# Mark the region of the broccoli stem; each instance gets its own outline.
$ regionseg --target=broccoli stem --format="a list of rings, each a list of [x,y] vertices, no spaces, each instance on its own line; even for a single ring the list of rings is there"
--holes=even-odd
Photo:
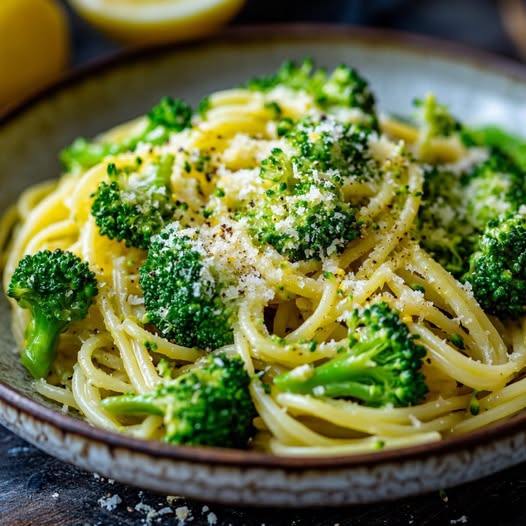
[[[155,173],[155,183],[157,187],[162,187],[168,184],[170,180],[172,173],[174,161],[174,155],[169,154],[163,156],[160,160]]]
[[[251,379],[244,367],[243,361],[236,357],[230,358],[223,354],[209,355],[205,361],[174,379],[170,378],[170,371],[166,370],[167,376],[151,392],[140,394],[128,394],[106,398],[101,401],[101,407],[116,416],[149,414],[163,417],[166,442],[175,444],[202,445],[221,447],[246,447],[253,432],[252,421],[255,415],[255,409],[249,389]]]
[[[463,129],[462,137],[467,144],[472,144],[494,148],[502,151],[510,157],[522,170],[526,170],[526,140],[518,136],[508,133],[496,126],[487,126],[483,127],[470,129],[468,127]]]
[[[33,312],[29,323],[25,332],[25,348],[21,360],[22,364],[30,371],[34,378],[44,378],[48,375],[55,357],[59,336],[65,327],[67,323],[50,320],[37,312]]]
[[[102,403],[103,407],[111,413],[120,415],[145,414],[160,416],[164,416],[164,411],[155,400],[152,395],[123,395],[105,398]]]
[[[381,386],[385,385],[387,381],[384,371],[374,363],[374,356],[388,347],[390,343],[382,338],[354,345],[350,352],[346,352],[322,365],[311,369],[304,375],[292,372],[278,377],[274,380],[276,385],[280,388],[287,391],[302,394],[319,394],[329,397],[347,397],[356,398],[370,404],[379,403],[382,399],[384,390]]]
[[[324,386],[324,395],[331,398],[345,397],[346,398],[356,398],[370,405],[375,405],[382,401],[383,389],[375,384],[366,384],[359,381],[348,381],[346,382],[334,383]],[[359,377],[358,371],[353,371],[353,374],[357,374]],[[372,378],[368,374],[367,379]]]

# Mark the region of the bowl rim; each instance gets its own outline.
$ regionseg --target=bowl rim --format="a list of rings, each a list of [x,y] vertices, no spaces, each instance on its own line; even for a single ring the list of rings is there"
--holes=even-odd
[[[484,70],[497,71],[515,80],[526,81],[526,65],[514,59],[479,48],[430,36],[403,31],[339,23],[300,23],[289,23],[246,24],[228,27],[218,31],[207,38],[196,41],[171,42],[152,45],[139,45],[121,48],[65,72],[57,79],[38,91],[13,104],[8,105],[0,114],[0,127],[4,126],[20,115],[48,97],[118,65],[123,65],[178,49],[195,49],[216,44],[227,44],[275,40],[283,42],[287,41],[310,40],[314,37],[319,40],[330,41],[356,41],[378,47],[393,45],[406,51],[421,55],[427,55],[430,51],[434,57],[438,56]]]
[[[465,434],[419,445],[360,454],[317,457],[275,455],[261,452],[194,446],[175,446],[157,441],[139,439],[96,427],[81,419],[61,413],[30,398],[15,388],[0,381],[0,401],[15,411],[26,413],[36,420],[82,438],[151,457],[205,464],[249,468],[255,467],[291,471],[344,469],[362,467],[373,467],[390,462],[419,461],[432,457],[472,450],[498,440],[509,439],[526,428],[526,413]],[[291,23],[285,24],[242,25],[227,28],[204,40],[196,42],[177,42],[145,47],[133,47],[111,53],[107,56],[75,69],[64,75],[54,83],[7,110],[0,118],[0,128],[8,125],[46,99],[81,84],[95,75],[118,67],[182,49],[198,49],[220,44],[229,45],[272,40],[282,42],[318,39],[327,42],[343,41],[347,43],[355,41],[379,48],[393,47],[411,53],[443,58],[479,69],[501,74],[526,85],[526,66],[505,57],[464,45],[412,33],[341,24],[321,24]]]

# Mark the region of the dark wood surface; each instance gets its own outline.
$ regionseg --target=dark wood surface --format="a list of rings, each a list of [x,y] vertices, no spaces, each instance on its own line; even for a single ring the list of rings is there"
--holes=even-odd
[[[406,526],[410,525],[423,526],[456,525],[526,526],[526,464],[522,464],[490,477],[454,488],[392,502],[350,507],[298,510],[235,507],[188,500],[181,497],[164,495],[121,484],[78,469],[62,462],[40,451],[0,426],[0,525],[5,526],[117,526],[148,525],[229,526]],[[109,509],[113,500],[115,504],[114,509]]]
[[[526,463],[492,476],[457,488],[387,503],[333,509],[297,510],[242,508],[186,500],[180,497],[162,495],[114,482],[63,463],[43,453],[0,426],[0,526],[50,525],[109,526],[150,524],[154,525],[225,526],[386,526],[413,525],[417,526],[458,525],[526,526]],[[248,4],[235,23],[285,21],[329,21],[380,26],[427,34],[462,42],[513,57],[517,54],[501,27],[494,0],[423,0],[415,1],[393,0],[304,0],[300,2],[277,0],[248,0]],[[73,29],[74,65],[84,64],[118,48],[70,13]]]

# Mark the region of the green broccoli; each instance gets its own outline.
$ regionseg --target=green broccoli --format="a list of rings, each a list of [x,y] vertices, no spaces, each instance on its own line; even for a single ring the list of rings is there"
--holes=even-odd
[[[170,132],[179,132],[191,126],[191,121],[193,114],[192,108],[181,99],[169,97],[163,97],[160,102],[149,111],[147,115],[150,129],[146,133],[144,142],[160,141],[153,144],[163,143],[168,137]],[[141,137],[140,141],[144,140]]]
[[[274,384],[282,391],[335,398],[349,398],[356,399],[369,406],[379,407],[391,404],[397,407],[404,407],[419,403],[425,396],[428,391],[424,376],[420,371],[426,352],[423,347],[415,343],[416,336],[411,335],[406,325],[400,320],[398,312],[390,308],[387,303],[381,302],[359,310],[354,310],[348,321],[349,330],[348,347],[341,354],[319,366],[304,365],[274,378]]]
[[[223,354],[207,356],[205,362],[193,368],[174,380],[163,380],[153,392],[141,395],[128,394],[104,399],[101,403],[106,410],[115,415],[148,414],[163,416],[165,425],[165,440],[171,444],[184,445],[202,445],[216,447],[245,448],[254,431],[252,421],[257,414],[249,391],[250,379],[241,360],[236,357],[230,358]]]
[[[464,143],[468,146],[478,146],[487,147],[501,152],[510,157],[521,170],[526,170],[526,139],[508,133],[496,126],[486,126],[479,128],[468,128],[464,126],[462,130],[462,136]]]
[[[173,219],[176,208],[185,206],[174,200],[170,186],[170,181],[174,159],[173,155],[166,155],[157,162],[143,167],[141,158],[137,158],[135,165],[118,168],[112,162],[108,166],[107,171],[110,179],[109,183],[104,181],[100,183],[97,189],[92,195],[94,199],[91,212],[99,229],[100,234],[119,241],[124,241],[126,245],[142,249],[147,249],[152,236],[158,233],[165,225]]]
[[[30,310],[30,320],[25,332],[25,349],[21,359],[22,363],[36,379],[46,377],[54,360],[59,336],[72,322],[84,319],[92,302],[98,291],[95,275],[89,268],[87,263],[82,261],[73,253],[58,249],[54,251],[44,250],[21,259],[11,278],[7,292],[8,296],[15,299],[22,308]]]
[[[448,137],[461,131],[461,125],[450,113],[447,106],[440,104],[432,94],[428,94],[424,99],[416,99],[413,105],[417,108],[416,119],[421,126],[421,132],[422,136],[420,140],[421,143],[426,143],[430,140],[437,137]]]
[[[486,312],[504,318],[517,318],[526,314],[526,218],[521,212],[513,214],[508,214],[502,218],[491,220],[480,239],[477,249],[471,256],[469,270],[463,278],[470,283],[475,297]]]
[[[342,184],[346,178],[352,178],[358,180],[370,180],[376,178],[380,173],[378,163],[372,158],[369,148],[369,141],[373,133],[362,126],[343,124],[329,117],[325,117],[318,121],[308,118],[302,119],[295,123],[290,123],[286,128],[282,125],[280,133],[298,153],[293,159],[299,171],[309,173],[313,171],[320,172],[331,175],[335,183]]]
[[[375,111],[375,100],[367,82],[360,75],[356,70],[345,65],[338,66],[330,75],[323,68],[315,69],[312,60],[306,58],[302,63],[298,64],[290,61],[283,64],[275,74],[250,80],[246,85],[249,90],[267,92],[279,86],[284,86],[296,91],[304,91],[312,96],[316,105],[323,111],[331,111],[343,108],[360,110],[362,116],[357,120],[362,124],[374,129],[378,129],[378,121]]]
[[[354,208],[343,199],[342,186],[349,178],[370,179],[379,174],[379,168],[369,155],[367,146],[368,134],[353,126],[343,125],[331,119],[326,119],[316,122],[308,119],[295,123],[288,123],[283,134],[294,153],[288,153],[278,148],[273,149],[270,156],[261,163],[260,177],[271,184],[264,194],[260,206],[248,209],[249,232],[254,240],[261,245],[270,244],[280,253],[295,261],[310,259],[319,259],[326,255],[343,252],[348,243],[360,235],[361,224],[357,221]]]
[[[225,286],[214,265],[213,260],[204,254],[205,246],[187,235],[180,234],[178,224],[168,224],[158,235],[152,238],[145,263],[140,269],[140,284],[143,289],[146,312],[146,320],[157,328],[164,337],[181,345],[209,350],[232,343],[233,339],[231,323],[235,309],[231,302],[224,299],[221,294]]]
[[[65,171],[74,173],[89,169],[102,161],[105,157],[117,154],[130,149],[118,143],[104,143],[91,141],[83,137],[77,137],[73,143],[62,150],[59,155],[60,161]]]
[[[438,103],[434,95],[430,94],[423,99],[414,100],[416,110],[414,117],[419,125],[418,156],[432,163],[425,169],[423,193],[414,234],[421,245],[427,251],[447,270],[459,279],[468,269],[468,259],[474,248],[477,236],[477,228],[473,223],[466,210],[467,193],[465,187],[465,176],[445,167],[436,165],[434,155],[428,152],[430,142],[437,138],[444,138],[461,132],[462,126],[449,112],[446,106]]]
[[[526,204],[526,179],[525,174],[509,157],[498,151],[492,151],[487,159],[478,165],[470,172],[461,177],[461,183],[464,187],[463,191],[466,197],[466,213],[472,225],[481,232],[489,221],[509,212],[516,212],[522,204]]]
[[[526,304],[519,299],[526,289],[523,255],[526,245],[521,242],[521,237],[524,233],[524,222],[520,210],[526,203],[526,177],[522,168],[498,146],[491,144],[486,158],[465,172],[455,173],[444,168],[433,167],[426,170],[423,196],[415,233],[421,244],[440,263],[458,279],[471,283],[475,297],[487,312],[505,318],[513,318],[522,315]]]
[[[249,232],[259,245],[271,244],[279,253],[288,257],[292,261],[319,259],[325,255],[342,252],[346,245],[360,235],[360,223],[356,220],[354,209],[331,192],[313,186],[311,192],[291,194],[278,190],[267,193],[265,202],[249,215]]]
[[[469,269],[469,258],[474,251],[488,222],[508,213],[517,212],[522,205],[526,203],[526,176],[509,157],[498,151],[491,151],[486,159],[464,173],[456,173],[444,167],[430,167],[425,171],[423,198],[419,211],[415,235],[424,249],[430,252],[432,256],[457,278],[461,278]]]
[[[191,107],[181,100],[165,96],[159,103],[149,111],[144,128],[121,143],[91,141],[84,138],[79,138],[61,152],[60,159],[64,168],[68,172],[75,172],[85,170],[99,163],[107,156],[135,150],[140,143],[147,143],[153,145],[160,145],[167,141],[171,133],[180,131],[191,126],[191,121],[193,114]]]
[[[434,259],[438,262],[455,277],[460,278],[467,270],[469,265],[468,260],[474,249],[478,237],[476,229],[466,215],[465,203],[467,199],[458,175],[451,171],[436,167],[428,167],[424,173],[424,181],[422,201],[420,206],[414,234],[422,247],[432,255]]]

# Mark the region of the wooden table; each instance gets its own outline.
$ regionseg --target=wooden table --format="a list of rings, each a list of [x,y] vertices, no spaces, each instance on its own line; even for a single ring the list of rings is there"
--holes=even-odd
[[[461,525],[526,526],[526,463],[479,481],[443,491],[396,501],[372,505],[308,510],[292,510],[261,508],[243,508],[188,500],[181,497],[163,495],[104,479],[95,474],[82,471],[45,454],[0,426],[0,526],[118,526],[122,525],[255,526],[424,526]]]

